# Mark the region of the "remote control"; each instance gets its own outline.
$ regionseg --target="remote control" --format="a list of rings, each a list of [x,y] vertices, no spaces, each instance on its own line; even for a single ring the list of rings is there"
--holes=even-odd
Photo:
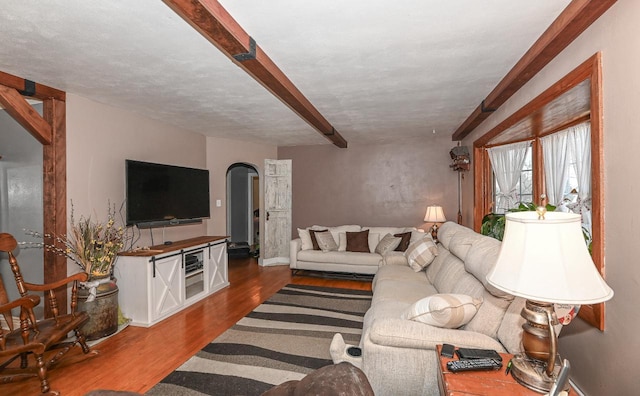
[[[449,344],[443,344],[441,350],[441,356],[447,357],[449,358],[453,358],[455,348],[453,345]]]
[[[463,360],[451,361],[447,363],[447,369],[452,372],[467,371],[494,370],[500,369],[502,367],[502,363],[496,359],[474,359],[470,360]]]

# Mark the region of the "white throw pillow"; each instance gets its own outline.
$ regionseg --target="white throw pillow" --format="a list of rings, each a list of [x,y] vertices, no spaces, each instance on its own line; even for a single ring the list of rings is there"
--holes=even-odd
[[[388,233],[383,237],[377,245],[375,249],[375,253],[385,256],[389,252],[395,250],[399,245],[402,239],[402,238],[398,237],[394,237],[392,234]]]
[[[476,299],[464,294],[437,294],[422,299],[416,302],[402,313],[402,318],[419,322],[442,328],[458,328],[468,323],[474,317],[482,303],[482,299]]]
[[[377,233],[373,233],[369,232],[368,237],[368,245],[369,251],[370,253],[374,253],[377,246],[380,240],[381,236],[381,235]]]
[[[438,254],[437,246],[429,236],[410,244],[405,253],[409,265],[416,273],[426,268],[435,258]]]
[[[340,232],[339,235],[338,247],[338,251],[346,251],[346,243],[347,245],[346,238],[346,232]]]
[[[301,241],[301,250],[312,250],[313,248],[312,242],[309,231],[308,229],[302,229],[298,228],[298,234]]]
[[[315,234],[318,245],[323,252],[334,251],[338,250],[338,246],[330,231],[325,231],[323,232],[317,232]]]

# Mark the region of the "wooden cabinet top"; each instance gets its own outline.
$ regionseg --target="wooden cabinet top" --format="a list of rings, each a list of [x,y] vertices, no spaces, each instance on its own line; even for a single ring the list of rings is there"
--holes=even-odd
[[[152,246],[147,249],[141,249],[130,251],[121,252],[117,255],[124,256],[149,257],[192,247],[198,245],[224,240],[228,238],[228,236],[201,236],[187,239],[174,242],[168,245],[156,245]]]

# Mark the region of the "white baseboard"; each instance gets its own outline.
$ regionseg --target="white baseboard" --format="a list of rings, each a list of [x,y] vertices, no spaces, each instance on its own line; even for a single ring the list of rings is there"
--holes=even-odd
[[[270,266],[285,265],[289,265],[290,261],[290,257],[274,257],[276,258],[262,259],[258,263],[262,266]]]

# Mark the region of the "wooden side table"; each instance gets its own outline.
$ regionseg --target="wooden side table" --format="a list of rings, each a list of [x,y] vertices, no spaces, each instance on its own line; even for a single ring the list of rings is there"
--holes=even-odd
[[[439,374],[438,381],[441,395],[452,396],[473,395],[477,396],[481,395],[494,396],[506,395],[513,396],[541,396],[541,394],[531,390],[519,384],[510,374],[505,374],[507,364],[513,356],[512,354],[501,353],[503,360],[503,368],[499,370],[485,371],[471,371],[454,373],[447,370],[447,362],[453,360],[457,360],[457,357],[451,358],[447,358],[440,355],[442,345],[438,345],[436,349],[439,359]],[[570,389],[569,396],[576,396],[576,392]]]

